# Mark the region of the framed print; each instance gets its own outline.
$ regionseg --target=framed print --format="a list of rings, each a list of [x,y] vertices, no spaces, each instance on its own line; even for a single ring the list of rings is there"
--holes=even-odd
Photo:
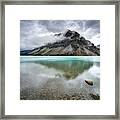
[[[119,119],[119,71],[118,67],[119,33],[119,1],[82,1],[16,1],[2,2],[2,12],[1,16],[2,20],[1,35],[1,49],[2,52],[1,61],[1,118],[6,119],[58,119],[96,119],[110,119]]]

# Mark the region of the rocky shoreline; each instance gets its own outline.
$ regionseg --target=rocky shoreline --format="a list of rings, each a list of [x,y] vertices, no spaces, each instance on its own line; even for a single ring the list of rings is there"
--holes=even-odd
[[[47,90],[43,89],[27,88],[23,89],[20,91],[20,99],[23,100],[100,100],[100,96],[98,94],[94,94],[90,93],[84,94],[82,92],[80,93],[81,92],[76,92],[71,90],[68,92],[60,93],[60,90],[58,89],[45,89]]]

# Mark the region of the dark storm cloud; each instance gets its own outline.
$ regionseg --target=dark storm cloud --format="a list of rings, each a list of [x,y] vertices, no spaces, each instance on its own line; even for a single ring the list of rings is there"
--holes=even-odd
[[[85,21],[86,26],[85,24],[86,29],[91,28],[96,29],[99,33],[100,31],[100,21],[98,20],[91,20],[93,21],[89,20],[91,21]]]
[[[56,33],[63,32],[67,30],[67,29],[74,30],[78,32],[87,39],[91,40],[93,43],[98,44],[99,44],[100,32],[100,21],[98,20],[21,20],[20,25],[20,38],[21,36],[20,44],[21,42],[20,48],[23,49],[29,49],[40,46],[41,45],[45,44],[45,43],[54,41],[53,34]]]

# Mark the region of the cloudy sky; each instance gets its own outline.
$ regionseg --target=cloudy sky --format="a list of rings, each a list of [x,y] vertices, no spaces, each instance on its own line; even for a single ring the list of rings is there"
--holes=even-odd
[[[54,37],[55,32],[56,33],[65,32],[67,29],[74,30],[80,33],[80,35],[84,37],[89,40],[96,45],[99,45],[100,43],[100,21],[98,20],[21,20],[20,23],[20,49],[23,50],[32,49],[36,47],[38,47],[45,44],[49,42],[54,42],[54,41],[62,39],[63,38]]]

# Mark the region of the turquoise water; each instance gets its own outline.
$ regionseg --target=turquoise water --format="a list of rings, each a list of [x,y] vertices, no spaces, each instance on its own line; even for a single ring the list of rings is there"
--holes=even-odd
[[[38,60],[45,61],[43,60],[48,61],[55,61],[62,60],[60,61],[71,60],[80,60],[89,61],[96,62],[100,62],[100,56],[66,56],[68,57],[64,56],[56,56],[58,57],[54,56],[48,56],[50,57],[46,56],[36,56],[32,57],[34,56],[30,56],[24,57],[26,56],[22,57],[22,55],[20,59],[22,63],[23,62],[28,61],[26,62],[31,61],[40,61]]]
[[[20,69],[21,93],[21,99],[56,99],[56,100],[61,97],[59,96],[66,94],[70,96],[72,93],[77,94],[81,95],[80,99],[91,99],[93,98],[89,95],[91,94],[100,95],[100,57],[89,56],[69,57],[65,57],[62,56],[58,57],[21,57]],[[85,80],[92,80],[93,82],[93,86],[89,86],[89,85],[85,83]],[[49,91],[51,93],[47,94],[47,92],[46,92],[46,96],[43,97],[43,91]],[[52,96],[48,96],[51,94],[52,94]],[[71,90],[72,92],[71,94],[70,92]],[[78,98],[79,97],[75,98],[78,99]]]

